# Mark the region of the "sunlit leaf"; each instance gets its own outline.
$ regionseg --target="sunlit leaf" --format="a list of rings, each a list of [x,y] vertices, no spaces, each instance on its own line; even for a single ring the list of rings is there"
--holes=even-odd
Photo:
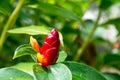
[[[13,66],[10,67],[16,69],[23,71],[32,75],[34,75],[33,72],[33,66],[37,63],[29,62],[23,62],[25,63],[21,62],[22,63],[19,63]]]
[[[60,62],[66,61],[65,60],[67,56],[67,53],[65,51],[61,51],[59,52],[59,56],[57,62],[57,63]]]
[[[59,31],[59,36],[60,42],[62,46],[63,48],[64,46],[63,37],[61,33]]]
[[[33,80],[33,77],[31,75],[19,70],[12,68],[3,68],[1,69],[0,70],[0,79],[3,80]]]
[[[9,33],[16,34],[23,34],[36,35],[47,35],[50,31],[51,29],[47,27],[43,26],[27,26],[29,27],[24,27],[12,29],[8,31]],[[63,38],[62,34],[59,32],[59,36],[60,42],[62,46],[63,47],[64,47]]]
[[[34,70],[33,70],[35,75],[37,79],[38,80],[72,80],[72,76],[70,70],[67,68],[68,67],[63,64],[59,63],[58,64],[50,65],[48,68],[40,66],[41,65],[36,65],[34,66]]]
[[[49,33],[50,29],[48,27],[40,26],[27,26],[29,27],[24,27],[12,29],[8,31],[9,33],[20,34],[25,34],[34,35],[38,35],[42,34],[45,35]]]

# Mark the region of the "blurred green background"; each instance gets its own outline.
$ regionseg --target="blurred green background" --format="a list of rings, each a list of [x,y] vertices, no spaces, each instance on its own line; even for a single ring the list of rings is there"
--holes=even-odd
[[[96,29],[95,30],[91,36],[87,45],[85,49],[82,53],[78,61],[89,65],[99,70],[104,72],[105,71],[119,73],[120,67],[120,35],[119,37],[120,31],[120,1],[118,0],[26,0],[19,13],[16,20],[14,25],[9,28],[11,30],[15,28],[28,27],[35,26],[35,25],[44,27],[52,29],[54,26],[59,31],[62,33],[63,37],[64,46],[65,47],[61,46],[61,50],[64,50],[68,55],[66,61],[73,61],[75,57],[75,55],[80,52],[79,51],[88,38],[88,36],[93,32],[91,32],[94,26],[96,25]],[[0,68],[11,66],[20,62],[33,62],[33,60],[28,56],[21,57],[14,60],[12,58],[15,50],[19,45],[24,44],[29,44],[29,39],[30,35],[22,34],[13,34],[9,32],[9,34],[7,31],[6,38],[2,47],[0,53]],[[0,3],[0,34],[2,34],[10,16],[18,4],[18,0],[1,0]],[[45,35],[37,35],[39,36],[36,36],[35,35],[41,46],[45,38]],[[98,15],[100,18],[98,22],[97,23],[97,19]]]

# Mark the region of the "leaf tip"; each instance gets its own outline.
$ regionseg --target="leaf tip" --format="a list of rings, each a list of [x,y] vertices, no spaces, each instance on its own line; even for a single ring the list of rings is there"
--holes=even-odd
[[[16,58],[15,54],[12,59],[14,60]]]

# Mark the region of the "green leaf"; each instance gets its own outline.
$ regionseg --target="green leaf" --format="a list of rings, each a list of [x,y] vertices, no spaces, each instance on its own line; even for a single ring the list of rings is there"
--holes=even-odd
[[[79,76],[79,79],[77,80],[106,80],[106,78],[104,76],[94,69],[84,64],[79,63],[75,62],[64,62],[64,63],[71,71],[73,76],[73,80],[77,75],[77,79]]]
[[[20,45],[15,51],[13,58],[14,59],[21,56],[27,55],[36,54],[37,53],[30,45],[26,44],[22,45]]]
[[[114,0],[101,0],[101,3],[99,7],[101,8],[99,9],[107,9],[108,8],[113,4]]]
[[[50,29],[48,27],[40,26],[27,26],[29,27],[24,27],[12,29],[7,32],[17,34],[23,34],[36,35],[42,34],[45,35],[49,33]]]
[[[49,33],[51,29],[47,27],[41,26],[27,26],[29,27],[24,27],[12,29],[8,31],[9,33],[18,34],[23,34],[36,35],[47,35]],[[64,47],[63,38],[62,34],[59,32],[59,36],[60,42],[62,46],[63,47]],[[33,56],[32,55],[32,57],[33,57]]]
[[[17,69],[25,72],[30,74],[34,76],[33,71],[33,66],[37,63],[29,62],[21,62],[23,63],[19,63],[13,66],[10,67],[16,69]]]
[[[61,51],[59,52],[59,56],[57,62],[57,63],[65,61],[66,57],[67,57],[67,53],[65,51]]]
[[[103,23],[103,25],[110,24],[114,24],[116,28],[119,32],[120,35],[120,26],[119,21],[120,23],[120,17],[116,17],[118,18],[114,18],[110,19]]]
[[[12,68],[2,68],[4,69],[0,69],[0,80],[33,80],[33,77],[31,75],[19,70]]]
[[[104,75],[107,79],[108,80],[116,80],[120,79],[120,75],[115,73],[104,73]]]
[[[118,69],[120,69],[120,64],[119,66],[120,62],[120,55],[118,54],[108,54],[104,56],[104,63],[105,65],[109,65],[114,67]]]
[[[56,6],[51,4],[40,2],[34,4],[32,2],[31,6],[30,4],[29,7],[34,8],[36,8],[44,11],[50,14],[60,16],[74,20],[79,20],[79,18],[72,12],[64,8]]]
[[[105,55],[104,59],[104,63],[107,64],[116,64],[120,63],[120,55],[118,54],[108,54],[106,55]]]
[[[60,42],[62,46],[63,48],[64,46],[63,37],[61,32],[59,32],[59,36]]]
[[[3,0],[1,1],[0,2],[0,13],[4,14],[5,15],[10,15],[10,14],[12,10],[12,6],[10,4],[10,0]]]
[[[57,64],[51,65],[47,68],[48,67],[43,67],[39,65],[35,65],[33,70],[35,75],[37,79],[38,80],[72,80],[72,76],[70,70],[67,68],[68,67],[63,64],[59,63]]]

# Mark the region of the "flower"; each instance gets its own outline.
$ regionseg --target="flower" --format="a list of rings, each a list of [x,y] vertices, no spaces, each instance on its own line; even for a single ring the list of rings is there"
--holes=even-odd
[[[48,35],[47,35],[45,40],[42,46],[42,47],[41,49],[36,39],[31,36],[30,39],[31,46],[37,51],[37,56],[38,64],[39,62],[42,66],[46,66],[45,67],[55,63],[58,57],[59,53],[59,49],[60,43],[58,31],[54,28],[55,29],[52,29]]]

